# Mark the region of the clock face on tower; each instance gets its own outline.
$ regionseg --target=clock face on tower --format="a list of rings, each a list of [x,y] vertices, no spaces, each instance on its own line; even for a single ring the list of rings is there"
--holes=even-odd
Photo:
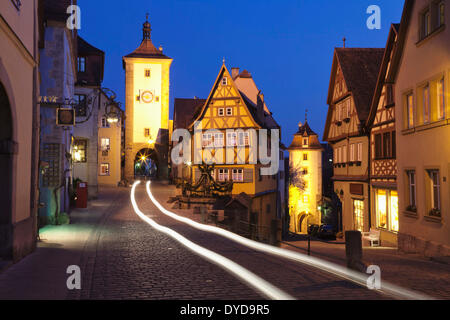
[[[154,94],[150,91],[146,90],[147,91],[142,91],[141,96],[141,101],[145,103],[149,103],[153,102],[154,98]]]

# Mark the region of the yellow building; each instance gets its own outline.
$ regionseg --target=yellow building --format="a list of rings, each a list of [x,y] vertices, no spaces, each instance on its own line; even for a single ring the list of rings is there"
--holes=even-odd
[[[110,105],[109,112],[113,112],[121,116],[117,121],[111,121],[106,114],[100,115],[98,121],[98,171],[98,182],[99,186],[105,185],[116,186],[121,181],[122,139],[123,111],[116,105]],[[111,104],[108,98],[102,91],[101,96],[102,100],[101,105]],[[112,107],[115,110],[111,110]]]
[[[450,1],[406,0],[399,35],[399,41],[403,50],[399,63],[395,94],[396,128],[399,201],[399,223],[398,244],[400,251],[415,252],[429,256],[450,255],[450,188],[449,183],[450,171],[450,29],[447,25],[450,20]]]
[[[167,179],[168,173],[168,148],[169,142],[168,138],[169,132],[169,91],[170,67],[173,60],[163,54],[161,46],[158,50],[153,44],[151,38],[151,25],[147,20],[143,27],[143,40],[140,46],[133,52],[123,57],[123,64],[126,74],[126,113],[125,136],[126,140],[125,147],[125,179],[132,181],[144,162],[157,168],[157,176],[162,179]]]
[[[187,127],[193,135],[192,144],[192,159],[193,167],[191,172],[178,168],[178,174],[186,178],[191,176],[193,181],[198,181],[200,174],[198,163],[210,161],[216,165],[213,174],[214,179],[218,181],[226,181],[233,180],[233,198],[245,192],[251,199],[247,214],[239,218],[245,222],[258,226],[258,235],[260,240],[269,240],[271,224],[281,222],[277,217],[277,181],[278,170],[272,175],[263,175],[260,170],[268,165],[263,166],[258,156],[259,129],[280,129],[274,120],[264,107],[264,96],[259,92],[255,103],[240,90],[224,64],[223,64],[207,100],[192,99],[192,106],[198,101],[205,103],[198,104],[193,116],[189,117],[190,121]],[[270,130],[268,130],[268,155],[272,155],[272,148],[275,156],[279,161],[279,138],[274,146],[270,147]],[[174,122],[180,122],[181,115],[174,115]]]
[[[315,132],[311,130],[306,120],[303,126],[300,122],[298,132],[294,135],[294,139],[288,149],[289,153],[289,211],[290,219],[289,232],[306,234],[308,230],[308,226],[312,224],[321,225],[321,213],[318,208],[322,199],[322,155],[323,149]]]
[[[43,17],[38,14],[40,9],[38,0],[28,1],[0,1],[0,178],[0,259],[17,261],[32,251],[36,247],[38,192],[37,194],[39,147],[39,111],[38,98],[40,87],[38,67],[39,63],[38,42],[44,40],[39,32],[38,21]]]

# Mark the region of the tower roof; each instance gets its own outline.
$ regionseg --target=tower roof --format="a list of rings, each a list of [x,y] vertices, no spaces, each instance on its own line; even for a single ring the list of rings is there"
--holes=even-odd
[[[299,124],[299,130],[294,134],[294,138],[291,144],[288,149],[289,150],[302,149],[322,149],[322,147],[318,139],[318,135],[311,129],[307,121],[305,121],[305,124]],[[308,144],[306,145],[303,144],[303,138],[309,138],[308,140]]]
[[[162,50],[157,49],[153,44],[151,40],[151,25],[148,20],[148,13],[147,18],[143,26],[143,39],[140,45],[136,50],[129,54],[124,57],[129,58],[152,58],[167,59],[171,59],[163,54]]]

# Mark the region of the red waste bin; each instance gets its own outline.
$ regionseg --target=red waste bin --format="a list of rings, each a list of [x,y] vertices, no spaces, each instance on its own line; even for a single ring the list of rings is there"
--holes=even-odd
[[[76,208],[87,208],[88,188],[87,183],[85,182],[78,182],[77,187],[76,193],[77,195],[76,204]]]

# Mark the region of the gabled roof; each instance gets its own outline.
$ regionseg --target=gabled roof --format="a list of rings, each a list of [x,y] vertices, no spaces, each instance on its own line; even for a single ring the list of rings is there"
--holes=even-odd
[[[193,99],[175,98],[174,105],[174,114],[173,118],[174,122],[174,129],[184,128],[185,129],[189,127],[193,120],[195,114],[198,110],[202,108],[207,99],[201,99],[195,98]]]
[[[291,144],[288,148],[288,150],[299,149],[322,149],[322,145],[320,143],[318,139],[318,135],[311,129],[307,121],[306,121],[304,125],[303,126],[300,122],[299,126],[299,130],[294,135],[294,136],[293,140]],[[303,138],[305,137],[310,137],[308,147],[304,147],[303,144]]]
[[[352,93],[354,100],[356,109],[360,122],[363,122],[367,119],[374,90],[378,76],[384,52],[384,48],[336,48],[335,53],[343,74],[344,79],[348,89]]]
[[[373,95],[368,117],[366,122],[366,126],[370,127],[372,125],[376,115],[383,87],[386,82],[386,75],[391,58],[392,50],[396,50],[396,45],[395,45],[398,34],[399,24],[392,24],[390,30],[382,62],[378,77],[377,83]],[[391,69],[393,66],[391,63]]]
[[[86,41],[80,36],[78,34],[78,53],[82,55],[92,55],[90,54],[97,55],[105,55],[105,52],[93,46]]]
[[[244,98],[241,92],[239,91],[231,77],[231,76],[226,67],[225,64],[223,64],[214,83],[214,84],[206,101],[203,106],[199,112],[196,112],[195,116],[192,122],[188,128],[192,128],[195,122],[200,120],[203,116],[210,102],[213,97],[214,92],[218,86],[221,78],[222,78],[224,74],[228,74],[227,75],[244,105],[252,116],[254,115],[253,114],[251,110],[249,110],[249,105],[253,104],[252,103],[249,99],[244,99]],[[261,126],[255,118],[253,117],[253,120],[256,126]]]
[[[329,129],[331,124],[332,110],[331,106],[333,102],[333,97],[335,82],[335,78],[338,66],[339,65],[342,71],[343,77],[348,90],[353,97],[359,121],[364,124],[368,117],[373,94],[376,84],[384,52],[384,48],[335,48],[328,92],[327,104],[329,105],[323,140],[327,141]]]

